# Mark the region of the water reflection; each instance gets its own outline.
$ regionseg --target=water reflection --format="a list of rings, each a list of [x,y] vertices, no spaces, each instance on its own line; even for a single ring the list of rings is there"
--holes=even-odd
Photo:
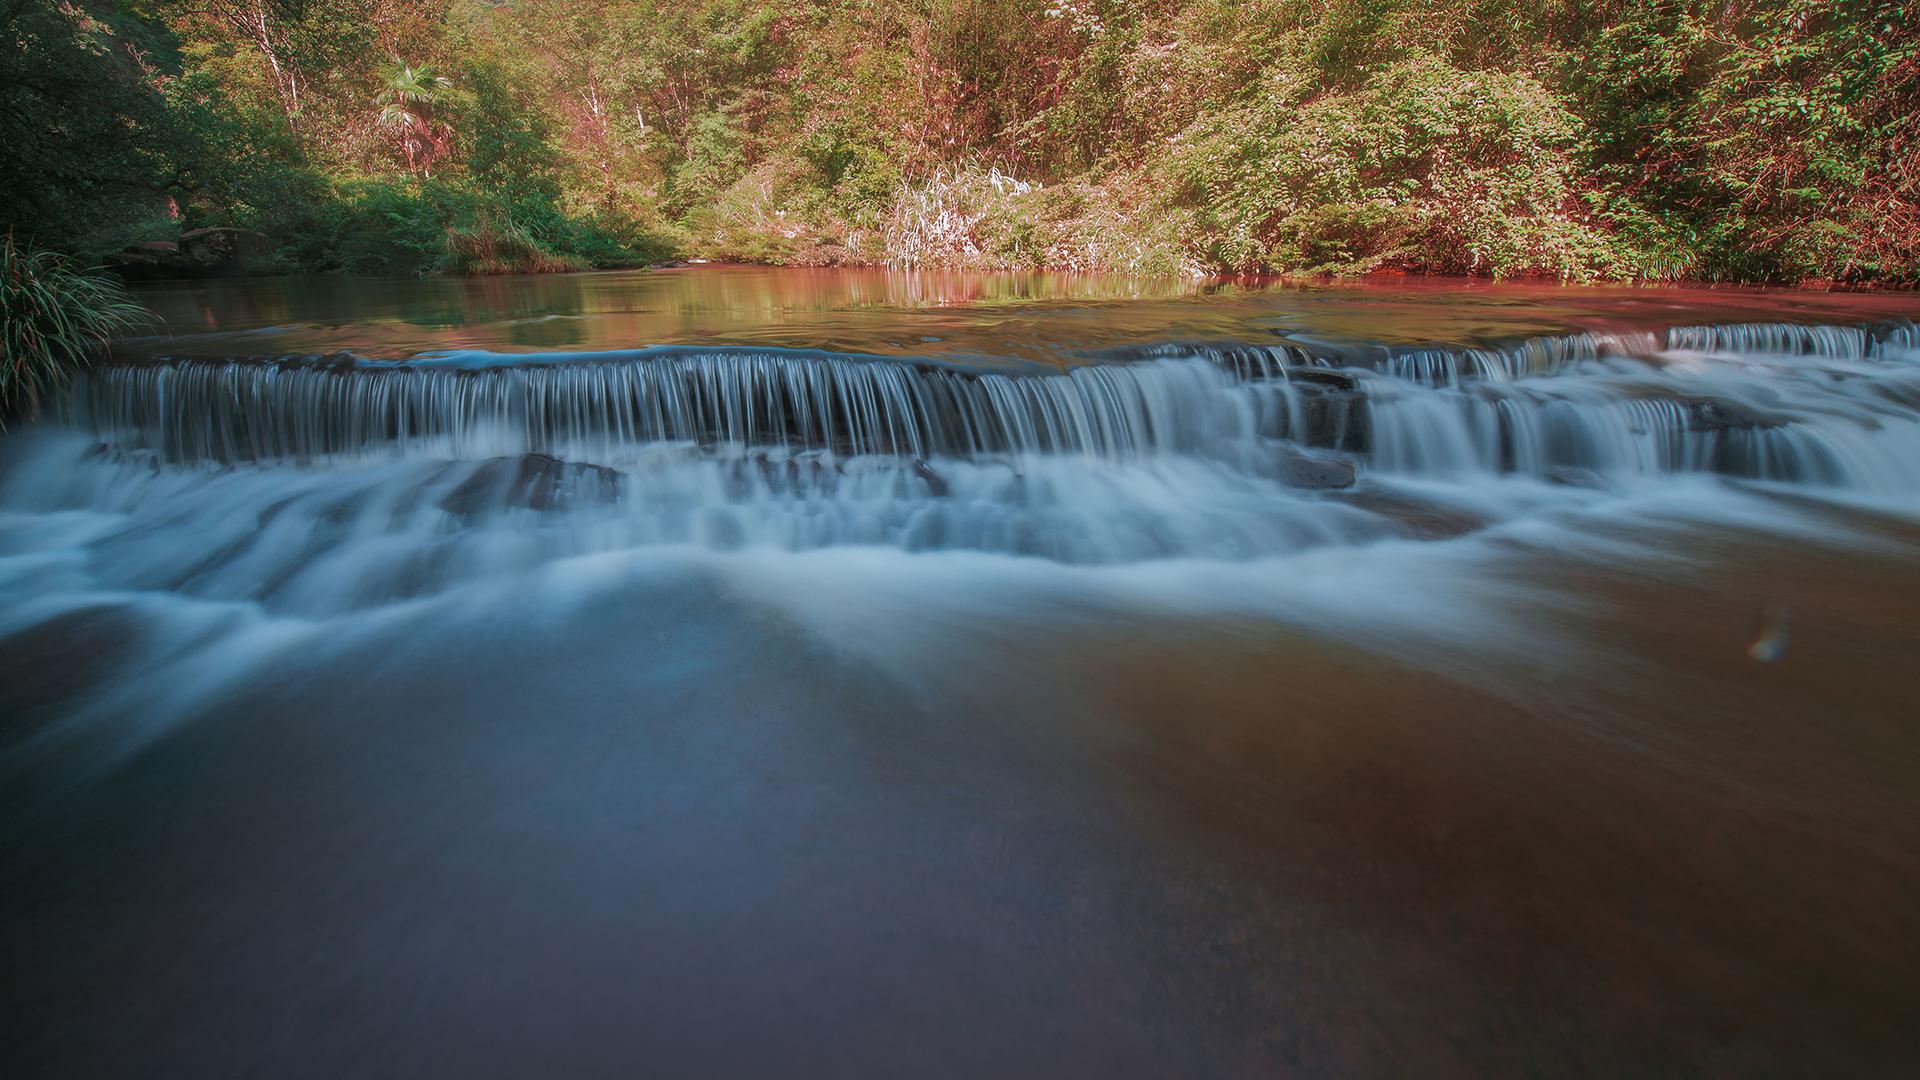
[[[1479,342],[1574,330],[1635,330],[1682,322],[1859,322],[1915,314],[1909,297],[1745,289],[1587,288],[1429,279],[1331,284],[1245,280],[1145,279],[1062,273],[969,273],[864,269],[708,266],[656,271],[630,271],[538,277],[382,279],[336,277],[241,279],[144,287],[139,297],[163,319],[169,333],[122,344],[121,356],[269,354],[350,349],[367,355],[404,356],[440,349],[601,350],[660,344],[760,345],[888,354],[987,355],[1056,361],[1078,350],[1160,339],[1259,340],[1277,334],[1384,343]]]

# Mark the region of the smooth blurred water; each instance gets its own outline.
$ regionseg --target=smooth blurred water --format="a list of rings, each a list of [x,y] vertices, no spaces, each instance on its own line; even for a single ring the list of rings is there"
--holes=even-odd
[[[1276,1074],[1687,1072],[1883,1075],[1920,1059],[1908,1028],[1920,865],[1920,693],[1903,674],[1920,634],[1920,306],[1897,297],[1411,284],[1354,288],[715,269],[522,281],[202,285],[154,294],[175,334],[129,344],[51,415],[0,442],[0,851],[10,1074]]]

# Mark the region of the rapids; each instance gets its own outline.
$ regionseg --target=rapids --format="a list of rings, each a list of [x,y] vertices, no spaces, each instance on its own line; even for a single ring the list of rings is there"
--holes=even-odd
[[[1740,1064],[1854,1071],[1901,1052],[1896,1030],[1838,1012],[1791,1016],[1792,991],[1720,987],[1715,945],[1675,985],[1727,1010],[1693,1026],[1604,980],[1635,984],[1516,899],[1454,909],[1476,887],[1422,838],[1429,819],[1497,852],[1478,873],[1509,897],[1576,896],[1591,869],[1547,854],[1565,832],[1609,874],[1631,864],[1682,899],[1649,920],[1686,939],[1751,886],[1838,924],[1906,926],[1893,899],[1914,882],[1910,739],[1881,754],[1852,741],[1920,696],[1818,674],[1865,671],[1833,653],[1843,594],[1890,650],[1920,644],[1920,328],[1896,311],[1758,319],[1765,293],[1609,322],[1537,312],[1573,300],[1512,298],[1499,334],[1357,336],[1368,298],[1307,296],[1300,311],[1249,316],[1256,297],[1078,297],[1051,317],[935,303],[938,327],[836,298],[830,312],[889,322],[884,346],[861,321],[766,336],[682,324],[651,339],[473,340],[244,325],[130,344],[0,448],[0,790],[7,792],[8,956],[67,1002],[97,994],[117,962],[159,947],[148,976],[188,987],[176,1004],[124,985],[108,994],[129,1045],[183,1073],[246,1064],[284,1073],[326,1008],[231,999],[228,984],[293,993],[276,964],[315,965],[332,1000],[352,1000],[350,967],[400,979],[367,998],[392,1008],[463,963],[436,930],[421,956],[381,961],[411,922],[452,911],[519,935],[500,962],[531,988],[568,993],[535,941],[590,969],[603,946],[635,966],[585,977],[609,999],[572,1003],[604,1061],[757,1071],[814,1043],[779,1023],[766,1050],[713,1047],[730,994],[837,1027],[883,1005],[915,963],[956,981],[898,1016],[903,1042],[855,1040],[816,1071],[915,1070],[914,1040],[1013,1023],[1006,1048],[946,1045],[943,1073],[1058,1071],[1061,1034],[1111,1074],[1380,1071],[1436,1054],[1456,1067],[1669,1068],[1725,1038]],[[1837,931],[1826,951],[1757,945],[1738,916],[1726,947],[1774,956],[1782,987],[1864,964],[1860,997],[1887,1007],[1913,986],[1878,966],[1875,939]],[[1455,956],[1428,934],[1401,959],[1377,953],[1401,916],[1443,935],[1542,933],[1577,977],[1508,971],[1497,949]],[[1393,997],[1434,976],[1459,1000],[1421,1004],[1418,1028],[1345,1013],[1336,972],[1351,963]],[[1671,824],[1764,791],[1758,812],[1727,825],[1728,864],[1699,869]],[[320,1073],[423,1052],[411,1033],[363,1017],[342,1050],[291,1069]],[[421,1038],[509,1015],[528,999],[502,986],[432,1005]],[[101,1067],[108,1052],[25,998],[38,1060]],[[215,927],[225,885],[150,860],[180,849],[216,877],[268,866],[230,932]],[[1858,888],[1781,885],[1774,844],[1858,877]],[[1771,733],[1782,711],[1832,713],[1819,732],[1725,735],[1737,700]],[[540,1041],[495,1031],[468,1070],[510,1070]],[[1202,927],[1214,973],[1157,987],[1143,972],[1198,961],[1185,927]],[[234,1017],[291,1031],[290,1042],[220,1046],[212,1034]],[[1160,304],[1149,332],[1085,329],[1124,304]],[[1643,962],[1662,946],[1607,914],[1597,934]],[[152,875],[164,899],[145,914],[98,890]],[[781,972],[837,971],[843,988],[811,1002]],[[646,957],[710,997],[666,1005]],[[112,924],[90,961],[54,976],[59,950]],[[1647,653],[1668,623],[1731,639]],[[1037,981],[998,1007],[984,963]],[[1035,1027],[1051,989],[1101,1000]],[[893,959],[868,932],[952,941]],[[344,961],[296,950],[301,925],[325,927]],[[1426,1041],[1449,1025],[1519,1056]],[[1202,1050],[1181,1041],[1210,1008],[1222,1041]],[[1428,915],[1403,915],[1424,888],[1461,891]],[[1011,945],[1053,933],[1110,956]],[[1383,1041],[1359,1047],[1313,1033],[1358,1025]],[[532,913],[550,887],[577,932]],[[759,854],[758,868],[707,852],[706,840]],[[1325,955],[1298,952],[1286,925],[1309,926]],[[1053,894],[1083,905],[1084,924],[1045,909]],[[566,1014],[533,1008],[531,1025],[552,1037]],[[1405,845],[1405,863],[1382,870],[1368,852]],[[1534,1033],[1591,1023],[1590,1043]],[[660,925],[690,927],[684,946],[649,937]],[[1785,681],[1748,701],[1769,662]],[[1547,831],[1511,833],[1532,806]],[[648,859],[682,876],[649,884]],[[181,952],[151,942],[186,926]]]
[[[1911,323],[1878,328],[1761,326],[1676,327],[1662,341],[1575,336],[1499,347],[1394,349],[1372,358],[1273,346],[1154,346],[1070,368],[993,371],[945,363],[788,351],[665,349],[579,355],[462,353],[398,361],[335,357],[156,361],[102,369],[76,386],[65,420],[24,441],[0,498],[15,515],[90,517],[103,531],[85,543],[105,587],[251,600],[302,613],[379,604],[568,557],[682,544],[715,551],[885,546],[923,553],[969,551],[1111,566],[1158,559],[1250,560],[1419,535],[1468,506],[1477,527],[1649,495],[1703,474],[1759,482],[1823,498],[1870,498],[1908,507],[1920,492],[1920,370]]]

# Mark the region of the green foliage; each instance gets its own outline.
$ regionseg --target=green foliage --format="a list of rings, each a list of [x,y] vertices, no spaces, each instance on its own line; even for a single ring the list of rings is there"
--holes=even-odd
[[[114,335],[150,318],[112,279],[76,270],[68,261],[49,252],[28,250],[10,233],[0,240],[0,405],[0,418],[32,408],[37,400],[66,381],[72,372],[89,364]]]
[[[1629,4],[1570,66],[1567,90],[1593,120],[1602,175],[1654,205],[1698,256],[1697,272],[1713,278],[1795,280],[1824,277],[1913,283],[1920,278],[1920,22],[1912,3],[1882,0],[1837,5],[1807,0],[1763,0],[1737,9],[1710,3]]]
[[[702,114],[693,122],[678,160],[669,171],[670,199],[682,206],[692,206],[726,188],[739,178],[749,163],[739,123],[725,112],[716,111]]]
[[[442,183],[409,183],[381,180],[353,180],[330,185],[324,198],[310,204],[273,208],[273,213],[287,213],[259,222],[280,241],[274,256],[275,268],[295,272],[419,275],[437,268],[445,253],[446,230],[457,222],[472,222],[478,217],[471,195]]]
[[[470,89],[457,130],[462,131],[466,168],[474,184],[484,190],[501,191],[510,198],[538,197],[557,198],[559,190],[556,172],[559,156],[553,146],[553,124],[544,113],[523,106],[533,91],[518,82],[502,63],[479,61],[467,67],[462,81]]]
[[[749,260],[1358,274],[1377,270],[1540,276],[1920,283],[1920,16],[1907,0],[1048,0],[543,0],[539,4],[468,0],[0,0],[9,50],[0,50],[0,181],[12,197],[5,224],[68,250],[103,250],[205,223],[256,227],[277,240],[279,269],[398,273],[621,264],[679,253]]]
[[[1578,278],[1631,275],[1645,268],[1595,211],[1610,201],[1581,166],[1589,150],[1585,128],[1546,87],[1525,75],[1460,70],[1429,54],[1416,54],[1372,73],[1349,93],[1324,94],[1320,83],[1296,76],[1276,78],[1263,99],[1203,120],[1183,134],[1167,165],[1180,204],[1193,210],[1207,260],[1236,269],[1277,269],[1352,274],[1387,268]]]
[[[557,254],[550,250],[527,228],[510,220],[498,224],[482,223],[467,227],[449,227],[446,234],[447,254],[441,266],[450,272],[473,275],[530,273],[553,273],[588,269],[591,264],[582,256]]]
[[[578,218],[563,213],[548,195],[536,192],[509,199],[482,195],[464,186],[442,181],[347,180],[333,185],[326,197],[295,210],[295,216],[262,222],[272,235],[282,237],[272,268],[288,272],[376,274],[412,276],[441,271],[490,274],[641,265],[669,254],[660,242],[633,223],[616,218]]]
[[[173,136],[164,95],[136,76],[128,56],[117,49],[109,22],[81,12],[69,12],[43,0],[0,0],[0,190],[4,227],[45,246],[74,250],[84,247],[87,235],[122,226],[163,210],[168,183],[181,163],[180,142]]]
[[[407,170],[431,177],[434,162],[451,148],[452,130],[434,115],[434,106],[452,95],[453,81],[433,71],[431,66],[396,62],[383,73],[380,92],[374,101],[381,106],[376,126],[398,139]]]

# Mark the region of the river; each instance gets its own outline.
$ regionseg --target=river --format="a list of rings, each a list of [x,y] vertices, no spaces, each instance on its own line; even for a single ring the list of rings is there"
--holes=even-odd
[[[141,297],[165,320],[0,443],[0,952],[7,1076],[663,1075],[1016,1076],[1892,1075],[1920,1066],[1920,681],[1920,302],[1907,295],[1406,282],[1341,285],[697,267],[533,279],[249,280],[154,287]]]

